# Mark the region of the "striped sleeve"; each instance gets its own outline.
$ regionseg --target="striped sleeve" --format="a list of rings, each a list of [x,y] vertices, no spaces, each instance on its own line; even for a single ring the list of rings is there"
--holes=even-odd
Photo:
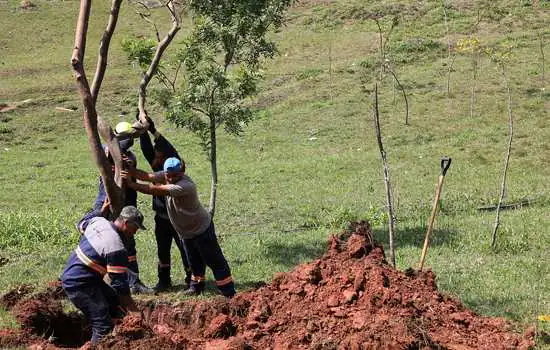
[[[107,266],[106,270],[111,280],[111,287],[116,290],[119,295],[129,295],[130,293],[127,277],[128,263],[128,258],[127,251],[123,249],[107,254],[106,258],[107,262]]]

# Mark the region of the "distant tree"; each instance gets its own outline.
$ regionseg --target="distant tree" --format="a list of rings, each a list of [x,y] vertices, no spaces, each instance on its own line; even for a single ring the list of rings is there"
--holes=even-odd
[[[445,33],[447,37],[447,63],[446,61],[447,69],[447,82],[446,86],[447,90],[447,97],[450,98],[451,94],[451,86],[450,88],[451,80],[451,75],[453,71],[453,68],[456,57],[456,55],[453,55],[454,50],[449,31],[448,15],[447,11],[448,7],[450,7],[446,0],[442,0],[442,6],[444,15]]]
[[[214,215],[215,209],[218,179],[217,162],[217,130],[222,124],[227,133],[239,136],[245,125],[253,119],[254,113],[248,99],[257,93],[257,84],[261,77],[261,63],[266,58],[272,58],[276,51],[276,45],[267,39],[268,31],[282,26],[284,13],[293,2],[292,0],[269,0],[261,1],[251,0],[237,1],[215,0],[193,0],[189,5],[194,14],[194,26],[177,56],[183,67],[183,84],[173,95],[168,106],[167,119],[180,127],[186,128],[194,133],[200,138],[202,147],[210,160],[211,170],[210,213]]]
[[[457,51],[470,55],[471,60],[472,72],[471,86],[470,103],[470,117],[474,117],[475,112],[477,80],[478,76],[478,69],[480,56],[482,52],[482,46],[480,42],[477,37],[472,35],[468,38],[459,40],[457,44]]]

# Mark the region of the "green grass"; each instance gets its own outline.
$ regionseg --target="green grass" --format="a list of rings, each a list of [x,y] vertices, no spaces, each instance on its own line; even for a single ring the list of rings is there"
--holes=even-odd
[[[440,2],[430,1],[412,7],[408,4],[388,46],[399,77],[409,97],[411,127],[404,126],[404,103],[388,76],[380,85],[380,112],[384,145],[388,154],[397,218],[397,264],[400,269],[417,266],[439,172],[439,158],[446,154],[454,159],[445,182],[427,263],[437,274],[440,289],[461,299],[477,313],[517,320],[521,328],[534,324],[537,315],[550,313],[550,213],[548,162],[550,158],[549,87],[540,94],[539,43],[534,25],[549,21],[549,14],[511,0],[496,3],[485,13],[476,35],[483,45],[492,45],[511,38],[517,39],[512,62],[507,67],[513,95],[515,133],[509,173],[506,202],[534,197],[535,203],[520,210],[504,211],[496,249],[489,248],[494,213],[479,213],[476,207],[497,203],[507,139],[507,98],[500,73],[487,58],[480,59],[475,116],[470,118],[471,59],[465,55],[457,55],[451,79],[451,97],[446,97],[447,41]],[[273,33],[281,54],[265,66],[266,78],[257,102],[261,115],[247,127],[244,137],[219,136],[219,194],[215,221],[221,242],[241,291],[323,253],[328,236],[355,219],[372,219],[377,238],[387,245],[384,185],[380,158],[374,136],[370,96],[364,93],[361,84],[364,68],[372,70],[378,54],[376,25],[365,17],[366,12],[385,7],[383,2],[335,1],[325,6],[322,2],[295,6],[290,13],[290,21],[281,32]],[[92,204],[97,188],[97,171],[90,156],[82,124],[80,105],[68,62],[74,38],[73,28],[78,10],[76,2],[38,1],[32,10],[19,10],[17,0],[0,4],[1,31],[10,34],[0,39],[0,102],[32,101],[11,112],[0,114],[0,177],[3,189],[0,199],[0,255],[10,261],[0,268],[1,293],[21,283],[42,284],[57,277],[79,237],[73,225]],[[127,35],[151,34],[126,3],[110,50],[109,67],[98,102],[98,112],[113,123],[132,118],[139,73],[128,65],[119,43]],[[210,166],[193,135],[163,122],[159,108],[151,105],[150,112],[164,134],[173,141],[188,164],[188,173],[197,181],[203,202],[208,203]],[[140,195],[139,206],[144,209],[149,230],[138,234],[138,253],[144,282],[156,283],[156,254],[150,198]],[[470,34],[477,15],[476,2],[462,1],[448,9],[449,36],[453,42]],[[91,80],[99,39],[109,4],[95,2],[86,65]],[[57,112],[54,107],[80,107],[78,112]],[[181,264],[175,264],[174,279],[182,280]],[[547,26],[541,26],[546,42],[550,37]],[[137,149],[140,165],[147,164]],[[12,321],[3,313],[0,320]]]

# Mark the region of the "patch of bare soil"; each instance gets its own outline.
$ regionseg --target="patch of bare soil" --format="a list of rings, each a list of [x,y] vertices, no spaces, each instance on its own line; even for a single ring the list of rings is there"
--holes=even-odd
[[[532,333],[520,334],[512,331],[512,325],[503,319],[478,316],[455,299],[437,292],[434,273],[428,271],[423,273],[398,271],[387,265],[382,247],[373,243],[369,223],[361,222],[353,225],[350,231],[330,238],[328,251],[324,256],[310,263],[297,266],[290,272],[277,274],[271,283],[253,291],[241,293],[230,300],[219,298],[203,301],[192,301],[175,305],[161,304],[143,307],[142,316],[128,315],[100,345],[100,349],[376,349],[524,349],[534,345]],[[38,308],[32,298],[20,301],[12,310],[21,310],[23,303],[26,317],[18,317],[23,331],[35,336],[22,344],[29,344],[49,326],[59,332],[55,325],[61,323],[74,334],[86,328],[82,320],[59,313],[53,302]],[[57,341],[49,344],[66,347],[84,344],[57,332]],[[19,333],[4,331],[0,335],[0,343],[18,339]]]
[[[309,8],[319,6],[329,6],[335,1],[331,0],[299,0],[292,6],[295,8]]]
[[[22,9],[30,9],[36,7],[36,5],[32,2],[29,0],[22,0],[19,7]]]
[[[27,99],[22,101],[9,103],[0,103],[0,113],[3,113],[8,112],[14,110],[31,102],[32,102],[32,99]]]

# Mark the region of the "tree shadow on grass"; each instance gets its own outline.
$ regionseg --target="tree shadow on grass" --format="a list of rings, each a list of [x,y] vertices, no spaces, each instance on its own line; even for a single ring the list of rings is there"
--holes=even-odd
[[[396,247],[413,247],[422,248],[423,246],[427,229],[426,227],[419,226],[417,227],[410,227],[402,229],[397,229],[394,239],[394,243]],[[452,245],[457,239],[457,233],[454,231],[446,229],[434,229],[430,237],[430,246],[439,246]],[[389,237],[387,228],[385,229],[377,228],[373,230],[374,240],[388,247],[389,241]]]
[[[267,284],[265,281],[259,281],[261,280],[253,281],[242,281],[238,280],[234,282],[237,292],[242,292],[257,289]],[[202,297],[213,297],[221,295],[214,280],[207,280],[205,284],[205,288]],[[178,284],[169,289],[167,292],[172,293],[176,293],[184,290],[184,284]],[[192,298],[191,296],[187,298]]]
[[[507,297],[494,296],[489,298],[465,297],[461,300],[466,306],[475,312],[482,315],[503,317],[517,322],[521,322],[525,316],[525,312],[522,312],[518,306],[518,301]]]
[[[326,239],[321,241],[313,242],[297,242],[287,241],[283,243],[277,242],[265,242],[266,260],[283,267],[287,270],[301,263],[313,260],[324,254],[327,250],[327,243]]]
[[[328,238],[329,234],[327,234],[327,239],[323,239],[315,241],[295,241],[291,240],[283,241],[267,241],[263,243],[266,252],[265,259],[275,264],[282,266],[287,270],[303,262],[310,261],[322,256],[327,250],[328,246]],[[424,243],[426,228],[421,226],[397,230],[395,241],[396,247],[411,247],[422,248]],[[430,239],[430,246],[439,246],[452,245],[457,239],[455,231],[444,229],[434,229]],[[377,228],[373,230],[374,240],[388,247],[388,236],[387,229]],[[333,230],[333,233],[337,233],[343,230]]]

